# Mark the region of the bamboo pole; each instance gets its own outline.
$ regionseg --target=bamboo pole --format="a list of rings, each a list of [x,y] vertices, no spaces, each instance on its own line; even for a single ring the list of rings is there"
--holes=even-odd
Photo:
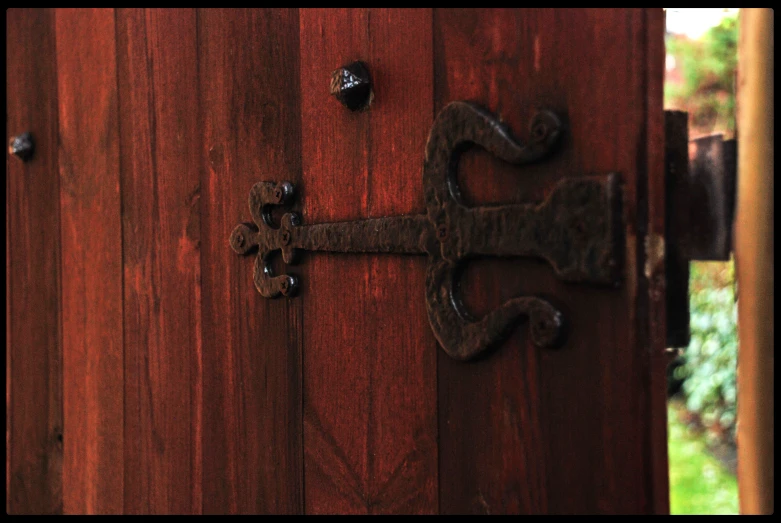
[[[774,86],[773,72],[774,16],[772,8],[741,9],[738,72],[738,180],[735,228],[735,253],[739,297],[738,304],[739,351],[738,362],[738,421],[737,432],[739,500],[741,514],[770,514],[774,509],[773,392],[774,388],[773,242]]]

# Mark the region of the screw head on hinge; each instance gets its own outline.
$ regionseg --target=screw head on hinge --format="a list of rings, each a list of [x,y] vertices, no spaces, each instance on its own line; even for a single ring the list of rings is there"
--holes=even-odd
[[[373,93],[372,89],[371,78],[366,64],[360,61],[357,61],[342,67],[332,72],[330,87],[330,93],[336,97],[342,104],[352,111],[363,111],[367,110],[373,99]]]
[[[9,142],[9,148],[8,146],[9,153],[15,156],[23,161],[27,161],[31,158],[34,151],[34,142],[30,133],[26,132],[22,134],[11,138]]]

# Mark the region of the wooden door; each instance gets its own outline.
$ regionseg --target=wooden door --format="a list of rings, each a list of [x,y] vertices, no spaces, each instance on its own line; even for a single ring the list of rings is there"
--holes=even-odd
[[[664,369],[663,18],[662,10],[455,10],[291,10],[58,10],[11,9],[7,14],[7,136],[30,130],[37,144],[31,161],[7,160],[7,511],[14,513],[660,513],[668,511]],[[477,316],[522,293],[555,298],[571,323],[571,334],[561,348],[543,351],[531,343],[525,322],[491,353],[470,363],[453,360],[439,348],[428,322],[424,297],[426,256],[311,253],[291,270],[302,282],[298,297],[265,300],[252,285],[253,260],[235,255],[227,241],[234,226],[249,219],[248,192],[255,182],[290,180],[300,192],[296,207],[306,224],[425,212],[421,175],[427,134],[437,113],[453,100],[473,100],[499,116],[523,140],[534,107],[548,107],[566,118],[562,148],[547,162],[518,169],[477,150],[464,155],[459,180],[467,204],[541,202],[561,177],[619,173],[623,184],[624,261],[621,285],[615,288],[561,282],[543,262],[527,259],[485,259],[472,262],[462,278],[466,305]],[[358,59],[370,68],[375,98],[368,111],[351,113],[328,93],[332,70]]]

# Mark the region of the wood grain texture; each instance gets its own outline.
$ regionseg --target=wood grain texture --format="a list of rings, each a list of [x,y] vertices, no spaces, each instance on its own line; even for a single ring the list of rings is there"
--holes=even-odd
[[[198,124],[198,82],[195,10],[123,9],[117,11],[117,44],[119,91],[122,211],[123,236],[125,364],[124,441],[124,512],[130,514],[201,513],[201,376],[200,185],[198,155],[192,153],[201,136]]]
[[[32,162],[7,161],[7,512],[16,513],[664,513],[668,511],[664,387],[663,180],[663,16],[660,10],[393,10],[371,9],[331,10],[13,10],[8,11],[8,136],[31,129],[38,145]],[[618,290],[558,282],[544,263],[532,260],[475,260],[462,279],[468,307],[478,316],[519,294],[541,294],[558,305],[570,321],[570,338],[560,350],[534,348],[523,323],[496,351],[470,363],[454,362],[438,348],[428,323],[424,300],[425,256],[309,254],[289,272],[302,278],[300,297],[267,301],[252,285],[253,259],[235,256],[227,240],[236,223],[249,221],[248,193],[257,180],[289,180],[296,184],[304,224],[424,212],[421,173],[427,133],[437,111],[453,100],[474,100],[499,115],[522,141],[535,106],[548,107],[564,115],[568,128],[562,147],[548,162],[521,168],[504,165],[477,150],[466,153],[458,176],[468,205],[541,201],[561,177],[619,172],[624,180],[625,280]],[[355,59],[368,63],[376,96],[368,112],[351,113],[329,94],[330,73]],[[44,230],[49,244],[33,242]]]
[[[440,512],[445,513],[548,513],[545,447],[540,397],[546,387],[539,382],[540,353],[528,339],[527,328],[523,325],[493,353],[468,365],[452,360],[443,353],[439,353]],[[528,10],[522,15],[515,12],[489,11],[434,11],[434,64],[436,76],[435,108],[439,111],[452,100],[473,100],[500,115],[519,138],[524,139],[533,104],[547,86],[539,84],[539,76],[518,81],[534,62],[534,32],[525,27],[547,22],[530,19]],[[540,200],[545,186],[546,172],[535,167],[509,168],[492,159],[484,151],[472,150],[463,157],[458,179],[470,205]],[[470,264],[463,278],[466,304],[479,316],[511,297],[545,289],[553,280],[539,265],[517,260],[479,260]]]
[[[55,59],[54,12],[49,9],[11,9],[6,12],[7,34],[7,138],[30,131],[37,146],[33,158],[25,163],[6,154],[7,308],[6,364],[7,390],[7,460],[6,511],[10,514],[53,514],[62,512],[62,374],[60,332],[60,227],[59,184],[57,168],[57,73]]]
[[[203,513],[297,513],[302,511],[301,371],[302,300],[268,300],[260,296],[252,283],[253,259],[239,257],[229,248],[228,237],[237,223],[249,221],[248,194],[253,184],[262,180],[300,180],[300,134],[298,40],[298,13],[294,10],[208,10],[198,11],[198,63],[202,136],[201,153],[201,230],[203,345]]]
[[[123,406],[122,235],[119,168],[119,122],[118,118],[114,11],[110,9],[90,10],[63,9],[56,12],[57,64],[58,68],[60,199],[62,214],[62,306],[64,426],[63,501],[65,513],[121,513],[123,509]]]
[[[664,243],[666,195],[665,191],[664,152],[665,134],[663,99],[664,71],[662,57],[665,53],[664,35],[665,13],[659,9],[648,9],[643,13],[646,27],[646,79],[647,113],[645,118],[648,154],[648,196],[649,206],[648,217],[649,237],[654,240],[646,242],[646,250],[649,284],[649,327],[648,346],[650,371],[649,388],[649,413],[651,422],[649,456],[652,466],[653,512],[657,514],[668,514],[670,510],[669,503],[669,466],[667,456],[667,367],[670,357],[666,354],[667,328],[665,258]]]
[[[319,253],[307,257],[301,272],[304,309],[304,422],[306,513],[433,513],[437,511],[436,386],[436,344],[428,325],[424,301],[425,261],[424,257],[344,255]],[[431,16],[429,10],[303,10],[300,21],[304,224],[423,212],[422,163],[428,131],[432,121]],[[332,70],[359,59],[368,63],[375,90],[375,100],[367,112],[353,114],[329,95],[328,86]]]
[[[512,130],[523,139],[534,105],[546,106],[566,116],[570,128],[560,151],[542,165],[522,170],[501,165],[478,152],[465,159],[461,176],[469,202],[539,201],[559,177],[621,172],[624,182],[627,231],[625,281],[620,290],[559,283],[544,264],[527,261],[480,261],[466,274],[467,303],[479,314],[518,294],[545,294],[559,303],[570,322],[570,337],[562,349],[544,352],[531,345],[524,325],[493,354],[469,367],[439,356],[440,508],[443,513],[650,513],[654,502],[654,469],[650,455],[651,433],[647,331],[638,330],[648,313],[648,296],[638,252],[643,250],[647,216],[637,205],[647,197],[637,189],[648,181],[649,161],[647,118],[649,102],[661,97],[661,79],[648,77],[646,62],[663,60],[657,45],[649,50],[647,21],[642,10],[523,10],[436,10],[434,14],[434,54],[437,110],[453,99],[472,99],[499,113]]]

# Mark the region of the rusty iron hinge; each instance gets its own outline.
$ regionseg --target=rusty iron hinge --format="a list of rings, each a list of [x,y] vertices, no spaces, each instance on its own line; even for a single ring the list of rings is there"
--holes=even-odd
[[[432,124],[426,148],[422,179],[427,213],[333,223],[303,224],[299,214],[287,212],[275,226],[271,213],[272,206],[291,204],[295,192],[291,182],[259,182],[250,190],[249,205],[253,223],[239,224],[230,235],[230,245],[239,255],[258,251],[254,272],[255,287],[264,297],[293,296],[298,289],[298,279],[290,274],[274,275],[270,266],[270,256],[279,250],[285,263],[295,265],[300,251],[418,254],[428,256],[425,292],[428,315],[434,335],[447,354],[459,360],[470,360],[506,337],[521,317],[529,317],[532,341],[539,347],[554,347],[562,343],[565,329],[563,313],[547,300],[537,296],[522,296],[510,300],[482,318],[475,318],[466,311],[459,294],[459,275],[466,260],[478,256],[508,256],[535,257],[547,261],[558,278],[566,281],[616,285],[621,281],[624,227],[621,206],[620,177],[616,175],[562,178],[543,203],[466,207],[461,199],[456,175],[459,158],[468,147],[477,144],[505,162],[521,165],[541,161],[553,151],[564,130],[558,117],[550,111],[539,111],[531,121],[529,141],[522,146],[494,115],[470,102],[453,102],[443,109]]]
[[[716,134],[688,140],[688,113],[680,111],[665,111],[665,179],[666,201],[665,254],[667,315],[667,348],[672,349],[687,347],[690,340],[689,261],[728,261],[731,251],[736,191],[737,140],[723,140],[723,135]]]

